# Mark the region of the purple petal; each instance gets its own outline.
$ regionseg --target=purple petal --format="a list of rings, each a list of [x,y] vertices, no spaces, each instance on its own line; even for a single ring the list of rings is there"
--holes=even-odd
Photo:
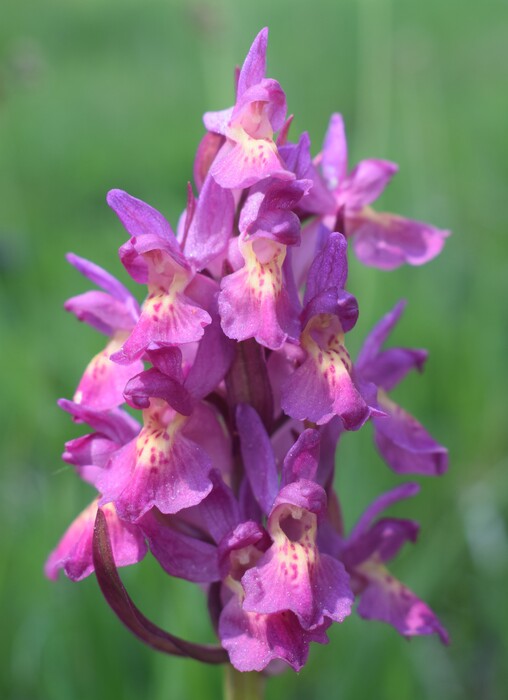
[[[219,564],[221,575],[224,580],[230,575],[235,581],[239,581],[247,568],[255,563],[271,544],[271,540],[265,529],[258,523],[254,521],[246,521],[239,524],[233,529],[225,534],[219,545]]]
[[[413,521],[391,518],[385,518],[378,521],[367,531],[353,539],[351,543],[347,544],[342,552],[340,557],[348,570],[352,571],[362,563],[375,556],[375,562],[385,562],[393,559],[406,541],[415,542],[419,531],[419,524]]]
[[[298,203],[298,209],[308,213],[313,213],[322,215],[335,213],[336,209],[335,199],[318,172],[312,161],[310,151],[310,140],[308,135],[305,131],[300,137],[298,144],[289,144],[279,147],[279,153],[286,164],[286,168],[294,173],[298,179],[310,180],[312,184],[310,191],[306,192],[301,202]]]
[[[106,292],[121,302],[136,307],[137,303],[128,289],[109,273],[99,266],[92,262],[78,256],[69,252],[66,256],[67,261],[72,265],[83,275]]]
[[[265,181],[252,188],[248,197],[241,211],[239,222],[239,230],[243,235],[242,240],[253,240],[257,238],[265,238],[276,241],[285,245],[298,245],[300,238],[300,221],[298,217],[292,210],[312,185],[311,180],[269,180],[267,185]]]
[[[416,419],[397,405],[383,397],[380,402],[381,407],[387,412],[388,416],[377,418],[373,417],[374,437],[377,448],[390,467],[398,473],[404,474],[408,473],[428,475],[440,475],[448,469],[448,453],[447,449],[435,441],[432,437]]]
[[[148,540],[150,550],[162,567],[169,575],[198,583],[210,583],[220,579],[218,567],[217,550],[215,546],[178,532],[166,524],[156,511],[152,510],[144,515],[139,522],[139,526]]]
[[[222,188],[231,189],[240,189],[249,187],[269,176],[284,180],[294,180],[294,175],[285,169],[275,146],[272,142],[251,137],[244,130],[238,130],[235,134],[235,140],[227,143],[220,150],[210,169],[210,173],[215,180]]]
[[[74,314],[79,321],[87,323],[98,331],[110,336],[117,330],[131,330],[138,317],[137,302],[135,312],[133,303],[129,306],[108,294],[100,291],[90,291],[70,298],[64,304],[65,310]]]
[[[335,190],[342,182],[346,176],[348,156],[347,151],[347,144],[343,119],[341,114],[335,113],[331,117],[323,146],[321,161],[323,175],[330,190]]]
[[[228,137],[236,138],[230,134],[237,127],[241,127],[250,136],[258,140],[267,140],[272,141],[273,132],[277,131],[283,127],[286,114],[286,101],[285,94],[278,82],[272,79],[264,79],[249,88],[238,97],[231,118],[231,128],[227,133]]]
[[[312,263],[308,275],[304,299],[304,307],[312,299],[320,293],[330,289],[341,290],[345,287],[348,273],[347,252],[347,242],[344,236],[340,233],[331,233],[323,248],[317,254]]]
[[[378,213],[368,208],[358,213],[353,214],[347,218],[347,234],[353,238],[353,246],[356,254],[360,261],[366,265],[386,270],[394,269],[405,263],[412,265],[422,265],[436,257],[442,250],[445,240],[449,235],[448,231],[435,228],[428,224],[387,213]]]
[[[195,521],[200,523],[204,530],[210,535],[214,542],[218,544],[226,534],[232,531],[240,520],[238,501],[229,486],[225,484],[218,470],[211,469],[209,477],[213,485],[211,492],[196,506],[186,511],[185,516],[191,515]]]
[[[320,435],[320,457],[316,479],[319,484],[328,491],[329,487],[333,482],[336,461],[335,456],[338,442],[343,431],[343,426],[341,420],[337,417],[321,427],[319,431]]]
[[[76,403],[98,411],[106,411],[117,407],[125,402],[123,393],[126,385],[135,373],[143,370],[143,364],[140,360],[128,366],[122,366],[115,363],[110,360],[111,353],[119,349],[125,334],[122,339],[115,337],[111,340],[103,351],[95,356],[88,365],[76,389],[73,399]]]
[[[122,445],[130,441],[139,433],[140,427],[139,423],[127,413],[120,409],[116,409],[109,411],[99,411],[65,399],[58,399],[58,406],[73,416],[76,422],[83,422],[88,424],[99,433],[103,434],[110,439]]]
[[[321,292],[312,298],[305,307],[301,318],[303,328],[312,318],[321,314],[326,314],[337,318],[341,326],[342,332],[347,333],[355,326],[358,318],[359,312],[357,299],[351,294],[344,290],[338,290],[332,288]]]
[[[185,379],[185,387],[194,399],[199,399],[203,398],[213,391],[222,381],[229,370],[234,357],[235,350],[234,343],[223,333],[220,323],[220,317],[216,308],[208,310],[213,321],[205,329],[204,334],[199,343],[198,349],[192,366]]]
[[[233,195],[230,191],[219,186],[210,174],[204,182],[188,232],[184,250],[187,258],[197,270],[203,269],[212,260],[225,251],[232,233],[235,208]]]
[[[373,619],[382,621],[391,625],[404,636],[408,637],[420,635],[438,634],[444,644],[449,644],[448,634],[431,609],[403,584],[389,575],[390,574],[383,567],[370,580],[368,585],[361,595],[360,602],[356,612],[365,619]]]
[[[420,486],[416,483],[409,482],[400,485],[380,496],[371,503],[362,515],[354,527],[350,535],[349,540],[351,541],[366,532],[376,517],[383,511],[400,500],[414,496],[420,491]]]
[[[312,481],[316,475],[318,465],[320,449],[320,433],[316,430],[310,429],[306,429],[298,438],[287,454],[282,469],[282,486],[300,479]]]
[[[221,136],[225,135],[227,128],[231,122],[231,118],[233,113],[234,107],[233,107],[222,110],[206,112],[203,116],[203,123],[208,131]]]
[[[246,90],[259,83],[265,78],[266,70],[266,56],[268,37],[268,28],[264,27],[257,35],[252,44],[246,57],[239,75],[238,82],[237,93],[240,98]]]
[[[193,403],[190,395],[183,385],[174,378],[163,374],[155,368],[151,368],[138,374],[130,380],[125,388],[125,396],[131,406],[138,408],[147,408],[150,403],[150,398],[160,398],[165,401],[180,414],[187,416],[191,414],[193,407]]]
[[[361,161],[352,171],[343,183],[340,190],[340,202],[344,204],[349,209],[360,209],[369,204],[378,198],[398,169],[397,164],[387,161],[374,159]]]
[[[281,403],[283,409],[286,414],[298,420],[309,420],[320,425],[327,423],[336,415],[341,418],[346,430],[358,430],[370,416],[370,409],[355,385],[341,358],[337,358],[325,370],[319,363],[319,358],[309,357],[290,377],[283,387]]]
[[[260,523],[263,519],[263,513],[253,494],[250,484],[247,478],[243,478],[239,488],[238,499],[240,514],[240,519],[243,521],[252,520]]]
[[[185,437],[203,449],[210,459],[212,466],[226,478],[231,474],[232,466],[232,451],[231,436],[224,423],[217,409],[206,402],[199,402],[195,407],[191,416],[184,425],[183,430]]]
[[[374,327],[367,337],[358,356],[356,366],[364,373],[368,371],[368,365],[376,361],[383,345],[400,318],[406,307],[407,301],[401,300],[387,314],[386,313]]]
[[[66,576],[74,581],[79,581],[92,573],[94,569],[92,554],[92,541],[94,524],[97,511],[97,499],[86,508],[70,526],[59,543],[46,562],[45,569],[46,576],[51,579],[56,580],[59,569],[63,569]],[[112,504],[107,504],[103,509],[106,517],[111,535],[111,543],[115,562],[117,566],[125,566],[139,562],[145,556],[147,548],[141,531],[134,525],[119,519]]]
[[[112,360],[121,364],[129,364],[140,358],[151,344],[172,345],[187,343],[198,340],[203,336],[204,327],[212,321],[209,314],[203,309],[193,304],[190,298],[181,292],[171,295],[164,289],[159,292],[150,294],[145,301],[140,318],[129,337],[120,350],[112,355]]]
[[[285,287],[282,266],[285,255],[284,246],[265,239],[246,244],[246,263],[240,270],[223,278],[219,298],[219,309],[222,327],[228,338],[239,340],[254,338],[262,345],[271,349],[279,349],[289,337],[295,339],[299,334],[298,311],[293,305],[292,301]],[[272,246],[271,259],[265,263],[260,261],[253,248],[257,243]]]
[[[244,467],[256,500],[267,515],[270,511],[278,491],[278,476],[272,447],[267,433],[256,411],[247,404],[240,404],[236,410],[236,420],[239,436]]]
[[[219,624],[219,635],[222,645],[227,651],[234,667],[240,671],[262,671],[273,660],[280,659],[290,665],[295,671],[299,671],[306,664],[310,641],[326,644],[328,640],[325,633],[326,625],[312,631],[304,630],[299,623],[295,615],[287,611],[276,614],[264,615],[243,611],[237,596],[233,595],[222,611]]]
[[[99,434],[90,434],[69,441],[65,443],[65,450],[61,458],[68,463],[72,464],[76,467],[76,471],[83,480],[96,486],[103,470],[113,455],[122,446]]]
[[[390,391],[401,382],[410,371],[414,369],[421,372],[428,357],[428,352],[423,349],[395,348],[391,348],[387,350],[379,353],[375,360],[371,362],[362,374],[365,380],[372,382],[381,389],[385,391]]]
[[[141,236],[150,235],[155,235],[166,241],[166,242],[175,253],[181,255],[175,236],[170,225],[163,215],[151,206],[121,190],[114,189],[108,192],[107,199],[107,203],[116,213],[129,235],[136,238]]]
[[[103,501],[114,500],[119,516],[132,522],[140,518],[155,505],[164,514],[175,513],[201,502],[211,490],[212,485],[208,477],[211,465],[209,458],[201,448],[182,434],[180,425],[184,421],[183,417],[173,419],[173,424],[167,424],[165,419],[162,423],[157,419],[156,404],[154,400],[153,412],[147,427],[143,428],[137,440],[131,442],[115,454],[99,482],[98,486],[103,496]]]

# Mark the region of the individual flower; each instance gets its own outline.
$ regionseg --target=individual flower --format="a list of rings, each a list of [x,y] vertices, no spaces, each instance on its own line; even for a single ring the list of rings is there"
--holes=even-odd
[[[211,318],[199,302],[212,300],[215,288],[211,281],[194,273],[181,251],[169,224],[159,212],[143,202],[119,190],[112,190],[108,195],[108,203],[115,211],[132,238],[120,248],[120,257],[129,274],[139,283],[148,285],[148,296],[143,304],[140,317],[121,349],[112,356],[113,360],[121,364],[129,364],[142,357],[149,346],[166,346],[199,340],[202,336],[204,327],[211,322]]]
[[[418,635],[438,634],[445,645],[449,640],[447,632],[431,609],[403,584],[391,575],[384,564],[393,559],[406,541],[415,541],[418,533],[418,524],[413,521],[393,518],[384,518],[374,521],[377,515],[386,508],[401,499],[416,495],[419,489],[418,484],[406,483],[384,494],[374,501],[361,517],[349,536],[341,545],[340,557],[351,577],[353,590],[360,600],[357,611],[360,616],[366,619],[380,620],[391,625],[401,634],[407,637]]]
[[[384,343],[398,321],[405,307],[405,302],[401,301],[379,321],[366,339],[355,365],[358,372],[364,379],[378,387],[377,402],[385,415],[372,417],[375,443],[380,453],[392,469],[399,473],[416,473],[426,475],[439,475],[446,471],[448,464],[448,451],[433,438],[418,421],[389,398],[388,394],[413,368],[421,372],[427,358],[427,351],[419,349],[397,348],[381,349]]]
[[[327,423],[335,416],[339,416],[347,430],[358,430],[370,416],[372,410],[361,388],[356,381],[353,364],[345,346],[345,333],[353,328],[357,320],[358,310],[356,299],[344,289],[347,277],[346,241],[341,233],[332,233],[321,251],[316,255],[309,272],[305,294],[300,345],[305,354],[304,359],[282,386],[281,405],[286,414],[297,420],[309,420],[319,425]]]
[[[279,349],[287,339],[296,340],[299,334],[299,301],[293,291],[290,268],[286,263],[288,247],[298,245],[300,236],[300,221],[292,210],[312,183],[304,180],[287,183],[270,179],[251,189],[241,212],[239,226],[238,248],[244,262],[240,269],[223,278],[219,298],[219,308],[222,326],[227,336],[240,341],[254,337],[256,341],[270,349]]]
[[[225,136],[225,141],[210,167],[210,174],[221,187],[231,189],[248,187],[269,176],[284,180],[290,180],[295,177],[290,171],[286,170],[273,139],[274,133],[283,126],[286,112],[286,101],[284,93],[277,81],[265,78],[266,68],[266,53],[268,30],[264,28],[253,42],[238,77],[236,102],[234,107],[218,112],[207,112],[204,116],[204,123],[208,131]]]
[[[67,300],[64,307],[78,318],[108,336],[109,340],[105,348],[90,361],[79,383],[74,395],[75,402],[100,411],[114,408],[123,403],[123,392],[125,385],[132,375],[140,371],[143,366],[139,359],[133,367],[125,368],[111,361],[110,356],[120,348],[138,321],[140,312],[138,303],[124,285],[100,267],[85,259],[73,254],[68,254],[67,259],[77,270],[104,291],[90,291]]]
[[[335,218],[339,213],[344,221],[344,232],[350,238],[356,255],[364,264],[386,270],[394,269],[405,263],[413,265],[422,265],[437,256],[441,251],[449,232],[418,221],[404,218],[393,214],[376,212],[370,206],[380,195],[398,169],[397,165],[388,161],[373,159],[363,160],[348,173],[348,153],[343,118],[339,113],[331,116],[320,159],[322,174],[335,199],[335,212],[322,212],[328,215],[328,225],[333,228]]]

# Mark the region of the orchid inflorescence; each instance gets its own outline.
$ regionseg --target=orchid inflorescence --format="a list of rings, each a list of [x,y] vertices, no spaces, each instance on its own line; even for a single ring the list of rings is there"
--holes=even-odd
[[[421,265],[441,252],[447,231],[370,208],[398,168],[384,160],[364,160],[349,171],[343,118],[332,115],[321,152],[312,159],[308,134],[291,143],[285,95],[277,81],[265,78],[267,28],[258,34],[236,78],[236,102],[232,108],[203,115],[206,132],[198,148],[193,171],[197,197],[189,183],[186,206],[175,232],[161,213],[121,190],[110,191],[107,200],[131,238],[119,248],[120,259],[130,276],[149,291],[141,307],[127,288],[102,268],[71,253],[69,263],[99,288],[69,299],[64,308],[108,337],[107,345],[88,365],[72,399],[58,402],[76,423],[88,424],[92,432],[67,442],[63,457],[98,494],[72,524],[46,563],[46,575],[55,579],[60,568],[75,582],[95,572],[105,597],[120,619],[143,641],[162,651],[211,663],[229,662],[240,671],[270,670],[284,662],[297,671],[306,663],[310,642],[327,643],[327,628],[351,614],[355,599],[360,617],[387,622],[406,637],[436,633],[447,643],[447,633],[431,609],[388,571],[387,565],[406,541],[417,539],[417,522],[382,515],[386,508],[419,492],[417,483],[404,483],[375,499],[350,532],[345,532],[334,481],[335,454],[340,435],[372,422],[376,447],[388,466],[398,474],[440,475],[447,469],[447,451],[413,418],[387,396],[411,369],[421,370],[427,358],[425,350],[383,347],[405,307],[401,301],[374,326],[355,362],[348,353],[345,338],[358,321],[358,302],[346,288],[350,249],[364,264],[387,270],[406,264]],[[122,583],[116,568],[140,562],[149,550],[168,574],[202,585],[220,647],[190,643],[161,630],[137,609]]]

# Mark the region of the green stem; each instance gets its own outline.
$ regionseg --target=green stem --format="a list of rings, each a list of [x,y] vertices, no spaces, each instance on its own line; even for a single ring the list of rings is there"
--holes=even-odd
[[[225,668],[224,695],[224,700],[263,700],[264,696],[265,679],[260,673],[254,672],[247,672],[243,673],[238,671],[232,666],[228,664]]]

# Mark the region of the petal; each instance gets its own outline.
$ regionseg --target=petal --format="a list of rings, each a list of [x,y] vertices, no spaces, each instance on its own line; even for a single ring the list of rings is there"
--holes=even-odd
[[[338,561],[326,555],[319,556],[316,545],[316,512],[320,513],[323,508],[324,490],[311,482],[300,481],[287,486],[280,492],[268,522],[268,529],[274,543],[254,567],[246,571],[241,581],[246,594],[243,606],[245,610],[265,614],[290,610],[296,614],[302,626],[307,629],[322,625],[327,618],[340,622],[350,613],[353,597],[348,584],[349,577]]]
[[[220,135],[225,135],[227,128],[230,123],[233,111],[233,107],[222,110],[206,112],[203,116],[203,121],[206,128],[209,132]]]
[[[334,214],[337,208],[336,202],[332,193],[328,190],[324,181],[318,172],[312,161],[310,151],[310,138],[305,131],[301,135],[297,144],[289,144],[279,147],[279,153],[285,164],[287,169],[294,173],[297,179],[306,179],[312,181],[312,187],[305,194],[302,200],[298,205],[298,209],[308,213],[313,213],[321,215]]]
[[[407,473],[433,476],[443,474],[448,468],[448,450],[438,443],[414,417],[386,398],[380,401],[381,407],[388,413],[385,417],[373,418],[375,444],[383,458],[394,471],[403,474]]]
[[[265,514],[269,513],[278,492],[278,476],[274,456],[269,437],[256,411],[247,404],[239,404],[236,410],[236,424],[240,439],[241,451],[245,470],[255,497]]]
[[[118,365],[110,360],[111,354],[118,350],[122,344],[125,334],[117,334],[106,346],[104,350],[93,358],[88,365],[79,383],[73,398],[74,402],[98,411],[104,411],[118,407],[125,402],[124,395],[124,389],[133,375],[143,370],[143,363],[139,360],[127,366]]]
[[[393,559],[406,541],[415,542],[419,531],[419,524],[413,521],[391,518],[383,518],[375,523],[368,531],[354,538],[343,550],[340,557],[348,570],[353,572],[355,568],[372,557],[377,562],[385,562]]]
[[[151,552],[163,568],[169,575],[198,583],[209,583],[220,580],[217,555],[217,548],[213,545],[183,534],[168,526],[156,511],[152,510],[144,515],[139,522],[139,526],[147,538]]]
[[[412,265],[421,265],[435,258],[441,251],[449,231],[438,229],[428,224],[387,213],[378,213],[367,208],[347,218],[347,234],[353,238],[353,246],[356,254],[360,261],[366,265],[386,270],[394,269],[405,263]]]
[[[147,348],[152,344],[165,345],[174,345],[196,341],[202,337],[204,327],[212,321],[209,314],[203,309],[193,304],[190,298],[181,292],[169,293],[165,288],[155,292],[151,293],[144,302],[141,317],[121,349],[112,356],[113,361],[122,364],[129,364],[142,357]]]
[[[294,174],[286,170],[278,154],[275,144],[269,139],[256,139],[250,136],[238,126],[233,132],[229,131],[227,137],[231,140],[225,144],[219,152],[210,169],[210,174],[221,187],[228,189],[239,189],[246,188],[269,176],[284,180],[294,180]]]
[[[310,429],[306,429],[298,438],[285,457],[282,469],[282,486],[300,479],[305,479],[311,481],[315,478],[318,465],[320,449],[320,433],[316,430]]]
[[[445,645],[450,641],[447,632],[431,609],[410,590],[400,582],[389,575],[385,568],[381,566],[379,570],[371,574],[369,584],[361,595],[359,605],[357,609],[358,614],[365,619],[373,619],[385,622],[393,626],[398,632],[407,637],[422,635],[438,634]]]
[[[228,337],[238,340],[245,340],[249,338],[256,338],[257,342],[271,349],[279,349],[289,337],[296,338],[299,330],[298,311],[294,306],[286,289],[282,266],[286,254],[285,246],[263,239],[245,245],[245,265],[238,271],[222,279],[219,300],[219,309],[223,331]],[[259,261],[254,248],[259,242],[271,247],[271,258],[266,262]]]
[[[63,460],[71,464],[75,465],[77,473],[83,480],[96,486],[103,470],[106,466],[113,455],[122,446],[109,439],[95,433],[80,437],[65,443],[65,450],[62,456]]]
[[[122,445],[128,442],[138,434],[140,429],[139,423],[131,416],[126,412],[120,409],[114,409],[110,411],[99,411],[65,399],[59,399],[58,402],[59,407],[71,414],[76,422],[83,422],[88,424],[98,432],[103,434],[110,439]]]
[[[81,580],[93,572],[92,545],[93,531],[97,507],[97,499],[83,511],[67,530],[57,547],[51,554],[45,565],[45,572],[48,578],[55,580],[58,574],[58,570],[62,568],[67,577],[74,581]],[[114,560],[117,566],[125,566],[139,562],[146,554],[146,545],[141,531],[135,526],[119,519],[112,504],[106,504],[103,509],[107,520],[110,533]]]
[[[238,82],[237,93],[240,98],[246,90],[259,83],[265,78],[266,68],[266,56],[268,37],[268,28],[264,27],[258,34],[254,40],[244,61],[239,75]]]
[[[346,430],[358,430],[370,416],[370,409],[355,385],[341,357],[323,360],[320,365],[319,354],[316,358],[308,357],[305,361],[290,377],[283,387],[281,405],[286,414],[298,420],[309,420],[320,425],[327,423],[336,415],[341,418]]]
[[[210,493],[197,505],[180,514],[184,518],[191,518],[193,522],[198,523],[202,527],[204,532],[208,533],[216,544],[220,543],[223,538],[236,527],[240,519],[238,502],[231,488],[225,484],[219,471],[212,469],[209,474],[213,487]]]
[[[182,384],[172,377],[166,375],[153,367],[138,374],[130,380],[125,388],[125,396],[131,406],[135,408],[147,408],[150,404],[150,398],[160,398],[165,401],[181,415],[189,416],[193,408],[193,403],[189,394]]]
[[[186,238],[184,250],[187,258],[197,270],[203,269],[212,260],[226,250],[229,239],[232,235],[233,223],[235,208],[234,199],[231,191],[223,188],[218,185],[210,174],[205,180],[197,204]]]
[[[331,117],[323,146],[321,161],[322,172],[325,179],[330,190],[335,190],[345,177],[347,172],[347,144],[343,118],[341,114],[335,113]]]
[[[77,269],[80,273],[113,297],[123,303],[135,307],[138,306],[132,295],[126,287],[104,269],[92,262],[78,256],[69,252],[66,256],[67,261]]]
[[[226,336],[222,330],[216,301],[213,309],[208,309],[212,322],[205,328],[203,336],[200,341],[194,361],[185,379],[185,386],[193,398],[197,400],[203,398],[215,390],[225,377],[231,366],[235,352],[235,344]]]
[[[339,201],[349,209],[360,209],[369,204],[378,198],[398,169],[396,164],[388,161],[371,159],[362,161],[355,167],[343,183],[340,189]]]
[[[383,345],[400,318],[405,309],[407,302],[401,299],[388,313],[384,315],[371,331],[365,340],[357,359],[356,366],[364,373],[368,372],[367,366],[374,362],[381,351]]]
[[[294,180],[290,181],[276,180],[269,180],[268,183],[264,181],[251,188],[249,195],[241,211],[239,222],[239,229],[242,234],[242,241],[251,241],[257,238],[263,238],[273,240],[285,245],[298,245],[300,240],[300,221],[298,216],[292,211],[312,185],[311,180]]]
[[[108,192],[107,199],[107,203],[116,213],[129,235],[136,238],[141,236],[150,235],[158,236],[166,242],[176,254],[181,254],[174,234],[170,225],[163,215],[151,206],[121,190],[115,189]]]
[[[201,402],[196,405],[192,414],[183,427],[184,436],[203,449],[210,459],[212,466],[227,479],[231,476],[232,464],[232,451],[231,436],[221,415],[215,407],[205,402]]]
[[[349,538],[350,541],[359,536],[367,531],[374,520],[381,512],[400,500],[412,497],[419,493],[421,487],[416,483],[409,482],[400,485],[380,496],[371,503],[362,515],[354,527]]]
[[[112,459],[109,467],[104,473],[98,485],[105,502],[113,499],[120,517],[133,522],[140,518],[155,505],[162,513],[172,514],[201,502],[211,490],[212,485],[208,476],[211,465],[208,455],[197,445],[182,434],[181,429],[184,417],[176,418],[164,428],[164,424],[154,421],[142,430],[138,438],[121,449]]]
[[[423,349],[395,348],[391,348],[380,353],[369,365],[362,374],[366,380],[374,383],[381,389],[385,391],[390,391],[401,382],[410,371],[414,369],[421,372],[428,357],[428,352]]]
[[[70,298],[64,304],[65,310],[74,314],[79,321],[84,322],[107,335],[111,335],[118,330],[131,330],[138,317],[137,302],[135,312],[134,305],[127,306],[124,302],[114,298],[110,294],[99,291],[89,291]]]
[[[328,640],[325,632],[326,626],[311,631],[303,630],[295,615],[289,612],[267,615],[246,612],[242,609],[238,597],[233,595],[222,611],[219,623],[219,635],[223,647],[227,650],[232,664],[240,671],[262,671],[273,660],[280,659],[290,665],[295,671],[299,671],[305,665],[308,655],[310,641],[326,644]]]
[[[323,248],[316,255],[309,270],[304,299],[304,307],[312,299],[320,293],[329,289],[340,290],[344,289],[347,279],[348,272],[347,253],[347,242],[344,236],[340,233],[331,233]]]

